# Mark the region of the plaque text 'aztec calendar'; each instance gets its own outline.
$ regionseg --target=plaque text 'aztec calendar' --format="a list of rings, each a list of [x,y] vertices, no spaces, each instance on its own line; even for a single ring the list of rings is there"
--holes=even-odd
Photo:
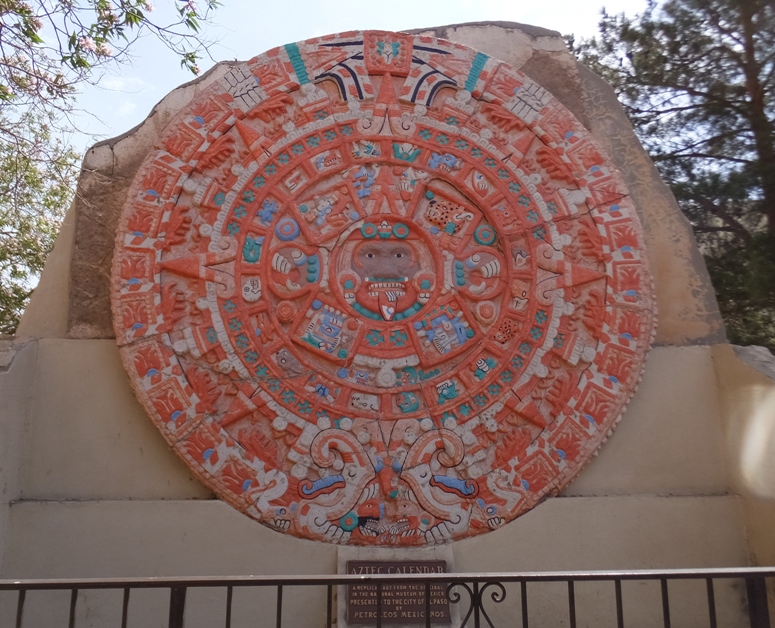
[[[435,38],[374,31],[345,33],[283,46],[232,68],[177,116],[138,173],[121,217],[113,272],[112,299],[118,343],[137,395],[171,446],[221,499],[272,528],[304,538],[364,545],[420,545],[458,539],[498,528],[566,485],[604,441],[636,386],[653,329],[653,297],[640,224],[621,179],[577,120],[544,89],[507,65],[472,49]]]

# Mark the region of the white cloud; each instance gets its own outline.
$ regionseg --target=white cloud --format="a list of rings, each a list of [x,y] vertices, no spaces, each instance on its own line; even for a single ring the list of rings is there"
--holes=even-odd
[[[138,77],[106,76],[102,78],[97,85],[101,88],[112,91],[116,91],[136,93],[152,87],[142,79]]]
[[[123,101],[116,110],[114,116],[117,118],[121,118],[129,116],[137,109],[137,105],[130,101]]]

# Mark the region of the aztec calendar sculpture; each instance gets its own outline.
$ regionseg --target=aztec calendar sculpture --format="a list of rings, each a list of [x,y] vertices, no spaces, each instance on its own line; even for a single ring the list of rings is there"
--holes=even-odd
[[[621,179],[579,122],[543,88],[499,60],[445,40],[369,30],[328,36],[278,48],[232,68],[177,115],[137,173],[120,221],[112,280],[112,302],[118,344],[137,396],[170,445],[204,484],[236,509],[277,530],[303,538],[350,544],[415,546],[459,539],[500,527],[567,485],[605,440],[637,385],[653,328],[653,296],[640,223]]]

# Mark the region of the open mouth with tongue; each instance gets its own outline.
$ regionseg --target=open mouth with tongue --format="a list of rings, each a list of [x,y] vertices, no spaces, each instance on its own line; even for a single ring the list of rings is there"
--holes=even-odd
[[[397,310],[397,305],[399,301],[403,301],[407,294],[407,285],[408,277],[394,278],[390,278],[368,277],[366,285],[366,290],[370,299],[377,299],[378,309],[384,320],[388,321],[392,320]]]

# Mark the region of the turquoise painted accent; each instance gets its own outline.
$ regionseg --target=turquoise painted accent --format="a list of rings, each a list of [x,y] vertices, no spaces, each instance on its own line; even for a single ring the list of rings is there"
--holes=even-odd
[[[374,320],[382,320],[382,318],[379,314],[372,312],[356,302],[351,305],[357,312],[365,316]]]
[[[402,320],[411,316],[420,311],[423,307],[421,303],[415,302],[414,304],[402,312],[398,313],[393,317],[395,321]]]
[[[419,408],[419,401],[416,395],[412,391],[398,394],[396,403],[403,414],[404,413],[409,413],[417,411]]]
[[[456,382],[452,381],[445,385],[438,391],[439,397],[439,404],[443,403],[446,401],[454,399],[458,396],[458,392],[456,388]]]
[[[243,246],[243,256],[248,263],[254,264],[259,260],[263,243],[265,238],[264,236],[255,238],[247,236]]]
[[[310,82],[305,66],[301,57],[301,54],[297,44],[293,43],[291,44],[286,44],[285,49],[291,62],[296,75],[302,85]],[[476,64],[476,58],[473,63]]]
[[[412,147],[415,150],[406,150],[400,145],[396,143],[392,144],[393,149],[393,153],[395,158],[411,163],[415,161],[420,154],[422,150]]]
[[[358,517],[356,512],[352,511],[340,518],[340,527],[346,531],[353,531],[358,525]]]
[[[365,337],[366,340],[370,346],[376,346],[385,342],[384,336],[377,330],[370,330]]]
[[[475,57],[465,84],[465,91],[473,92],[475,86],[480,74],[484,67],[489,57],[485,53],[478,52]]]
[[[318,264],[318,258],[316,254],[307,258],[307,281],[310,283],[314,283],[318,281],[320,277],[320,270]]]

